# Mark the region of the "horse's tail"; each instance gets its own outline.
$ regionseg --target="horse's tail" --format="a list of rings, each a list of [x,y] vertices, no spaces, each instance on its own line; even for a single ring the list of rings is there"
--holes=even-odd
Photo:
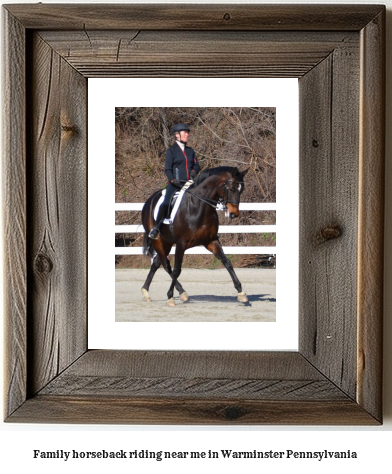
[[[152,241],[148,236],[149,232],[153,225],[154,220],[153,216],[154,202],[158,200],[155,198],[163,192],[159,190],[149,197],[145,203],[143,207],[141,215],[142,221],[145,231],[143,241],[143,254],[152,257],[154,256],[155,252]]]
[[[143,254],[147,256],[153,257],[154,253],[154,251],[152,247],[152,242],[148,235],[150,233],[146,232],[144,233],[143,244]]]

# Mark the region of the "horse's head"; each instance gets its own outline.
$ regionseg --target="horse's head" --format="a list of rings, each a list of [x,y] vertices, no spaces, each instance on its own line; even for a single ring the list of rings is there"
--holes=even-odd
[[[233,168],[235,169],[229,174],[225,184],[223,200],[227,207],[227,213],[231,219],[235,218],[239,216],[239,209],[240,197],[244,189],[244,178],[248,171],[248,169],[240,172],[237,168]]]
[[[199,186],[204,187],[207,189],[211,186],[213,187],[213,195],[215,199],[218,197],[219,199],[215,201],[214,199],[210,199],[211,203],[220,203],[226,206],[226,215],[232,218],[239,217],[239,209],[240,197],[244,189],[244,178],[248,171],[249,170],[240,171],[235,167],[222,166],[205,170],[204,170],[196,180],[194,187],[200,190]]]

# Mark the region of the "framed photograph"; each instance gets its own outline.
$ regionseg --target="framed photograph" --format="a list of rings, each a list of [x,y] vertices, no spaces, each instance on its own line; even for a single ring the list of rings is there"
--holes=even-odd
[[[298,80],[294,78],[141,78],[125,79],[95,78],[89,80],[89,231],[89,321],[88,344],[90,348],[144,349],[241,350],[297,350],[298,330],[298,314],[292,313],[298,304]],[[160,266],[148,289],[151,301],[146,304],[141,290],[149,272],[152,258],[143,255],[144,233],[141,217],[141,209],[149,196],[168,184],[164,169],[166,147],[173,144],[169,129],[180,120],[188,122],[191,128],[188,144],[196,153],[201,173],[217,166],[237,166],[241,169],[250,169],[246,176],[237,218],[231,219],[218,209],[219,239],[247,296],[248,302],[238,303],[236,289],[226,268],[203,246],[197,246],[184,253],[180,281],[190,298],[184,303],[175,291],[175,308],[166,306],[170,277]],[[116,214],[116,248],[113,244],[113,204],[115,200]],[[189,91],[184,102],[184,95],[170,92],[162,95],[162,91]],[[159,325],[159,330],[151,330],[151,322],[171,322]],[[270,107],[251,107],[256,96],[259,103]],[[112,252],[102,252],[102,248],[115,249],[115,269]],[[231,106],[221,107],[229,95]],[[175,246],[169,256],[173,268]],[[135,107],[116,107],[120,102]],[[260,322],[269,323],[260,331]],[[117,127],[113,134],[113,118]],[[277,272],[276,259],[281,261]],[[137,322],[131,325],[114,323]],[[237,322],[223,325],[219,322]]]
[[[5,315],[6,319],[5,418],[7,422],[48,423],[287,425],[374,425],[382,423],[382,330],[385,71],[385,6],[379,5],[27,5],[3,5],[4,29],[4,116],[3,173],[5,248]],[[298,221],[298,288],[297,303],[288,309],[299,325],[297,350],[266,350],[253,346],[251,350],[188,349],[156,349],[137,347],[114,349],[91,346],[88,341],[90,315],[88,263],[92,258],[88,223],[95,211],[88,208],[90,155],[88,101],[89,80],[96,78],[128,79],[223,78],[294,78],[298,80],[299,127],[298,142]],[[104,308],[107,294],[99,294]]]

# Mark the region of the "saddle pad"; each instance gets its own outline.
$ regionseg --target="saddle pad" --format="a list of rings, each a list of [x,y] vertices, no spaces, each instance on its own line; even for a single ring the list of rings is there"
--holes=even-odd
[[[181,203],[183,197],[187,188],[193,184],[193,181],[188,181],[181,189],[181,190],[176,192],[173,196],[177,196],[177,198],[172,210],[170,217],[164,219],[163,223],[166,224],[172,224],[174,220],[176,214]],[[162,194],[157,203],[154,210],[154,219],[156,220],[157,218],[159,209],[165,197],[166,189],[162,190]]]

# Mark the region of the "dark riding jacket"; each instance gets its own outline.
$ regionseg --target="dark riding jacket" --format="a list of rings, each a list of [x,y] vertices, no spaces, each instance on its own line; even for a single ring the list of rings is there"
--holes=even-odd
[[[165,173],[170,183],[174,179],[186,181],[190,179],[190,173],[193,169],[197,173],[199,172],[200,168],[199,164],[196,158],[195,152],[192,148],[185,146],[184,153],[180,146],[176,143],[167,149],[165,163]]]

